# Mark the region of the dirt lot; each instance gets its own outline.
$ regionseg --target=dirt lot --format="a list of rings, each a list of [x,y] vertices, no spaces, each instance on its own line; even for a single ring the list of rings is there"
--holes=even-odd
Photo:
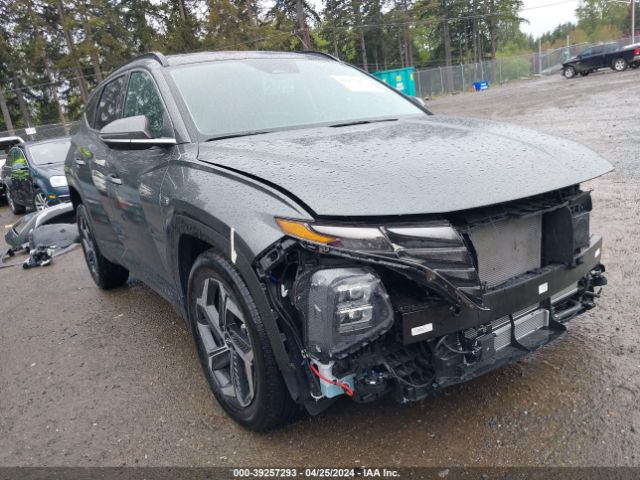
[[[640,351],[637,343],[640,336],[640,262],[637,249],[640,244],[640,94],[640,71],[597,75],[566,81],[559,76],[478,93],[442,98],[428,104],[435,113],[481,117],[516,123],[583,142],[614,162],[617,171],[593,182],[595,206],[591,230],[605,235],[604,261],[610,282],[597,309],[572,322],[568,335],[521,362],[414,404],[398,405],[389,400],[364,406],[343,400],[319,418],[305,418],[285,428],[266,434],[252,434],[236,426],[215,403],[201,373],[188,331],[169,305],[135,280],[121,290],[103,293],[93,285],[79,250],[56,260],[51,267],[27,271],[16,268],[0,270],[0,465],[221,465],[286,466],[311,464],[328,466],[535,465],[640,465]],[[16,220],[5,206],[0,208],[0,226]]]

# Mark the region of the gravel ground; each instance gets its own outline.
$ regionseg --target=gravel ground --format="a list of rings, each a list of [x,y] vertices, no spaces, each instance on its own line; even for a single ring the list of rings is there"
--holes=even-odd
[[[638,128],[640,72],[597,74],[569,81],[556,77],[506,86],[477,94],[463,94],[428,102],[435,113],[482,117],[519,124],[583,142],[613,161],[617,171],[593,182],[595,207],[591,230],[605,235],[604,261],[610,282],[597,308],[571,323],[568,335],[522,361],[414,404],[398,405],[389,400],[365,406],[342,400],[320,417],[308,418],[266,435],[246,432],[227,418],[210,395],[186,327],[168,304],[139,282],[131,281],[125,288],[110,292],[99,291],[92,282],[79,249],[57,260],[50,267],[26,271],[16,268],[0,271],[0,465],[82,466],[147,465],[223,466],[368,465],[396,467],[455,465],[640,465],[640,412],[637,405],[640,382],[639,262],[637,251],[640,240],[640,137]],[[17,220],[6,207],[0,207],[1,227]]]

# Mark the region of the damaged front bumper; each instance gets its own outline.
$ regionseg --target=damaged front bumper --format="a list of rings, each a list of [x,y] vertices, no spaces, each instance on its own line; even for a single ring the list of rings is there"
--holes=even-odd
[[[433,352],[433,376],[430,384],[418,386],[398,383],[394,393],[397,399],[403,401],[418,400],[430,393],[441,388],[470,380],[521,358],[556,339],[566,331],[565,324],[576,316],[595,307],[594,299],[599,296],[599,287],[606,284],[606,279],[603,275],[604,266],[598,263],[583,267],[589,272],[573,283],[575,276],[580,271],[568,271],[559,276],[571,282],[568,287],[527,308],[518,310],[513,314],[507,314],[497,319],[442,336],[435,345]],[[499,295],[517,295],[516,291],[507,288],[500,291]],[[544,281],[549,272],[530,279],[536,282]],[[446,342],[447,348],[439,348]]]
[[[443,387],[466,381],[517,359],[562,335],[567,321],[593,307],[601,286],[606,284],[601,257],[602,239],[589,234],[590,195],[575,188],[494,208],[418,223],[376,227],[361,224],[337,226],[313,225],[287,220],[278,223],[288,235],[258,258],[255,267],[275,313],[296,379],[286,381],[294,398],[314,414],[327,406],[333,398],[345,393],[360,402],[372,401],[391,392],[399,402],[418,400]],[[502,276],[491,270],[494,242],[498,251],[498,267],[506,254],[508,261]],[[501,237],[508,235],[505,245],[518,244],[514,252],[502,252]],[[488,243],[482,239],[487,233],[494,235]]]

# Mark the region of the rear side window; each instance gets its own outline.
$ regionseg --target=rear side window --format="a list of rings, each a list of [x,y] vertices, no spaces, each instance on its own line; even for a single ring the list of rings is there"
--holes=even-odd
[[[109,123],[119,118],[121,111],[121,96],[124,85],[125,76],[121,76],[105,85],[102,92],[98,106],[95,123],[95,128],[99,130]]]
[[[165,112],[163,104],[152,79],[149,74],[139,71],[135,71],[131,73],[123,113],[123,118],[140,115],[144,115],[148,118],[152,136],[155,138],[161,137],[163,131]]]

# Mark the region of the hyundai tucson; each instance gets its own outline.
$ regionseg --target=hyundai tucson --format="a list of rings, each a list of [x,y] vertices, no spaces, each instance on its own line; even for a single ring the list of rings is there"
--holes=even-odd
[[[584,146],[522,128],[481,120],[434,116],[418,102],[356,68],[321,53],[217,52],[166,56],[156,53],[142,55],[113,72],[92,94],[67,159],[66,170],[87,264],[95,283],[105,290],[125,285],[131,272],[172,304],[189,325],[204,374],[214,396],[231,418],[248,428],[261,431],[287,422],[300,407],[317,415],[341,397],[368,403],[389,394],[399,402],[417,401],[448,386],[466,381],[516,360],[562,335],[569,320],[592,308],[605,282],[601,238],[590,230],[591,193],[580,184],[611,171],[611,164]]]

